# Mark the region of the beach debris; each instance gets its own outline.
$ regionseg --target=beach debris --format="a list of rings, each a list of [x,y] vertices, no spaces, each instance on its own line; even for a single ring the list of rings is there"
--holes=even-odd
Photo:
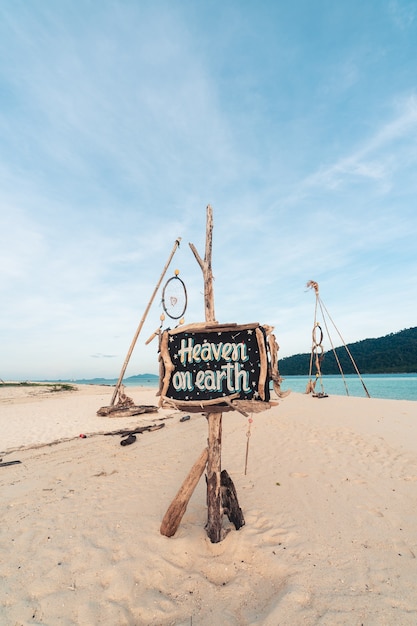
[[[181,417],[179,421],[182,422],[184,422],[190,420],[190,415],[185,415]]]
[[[162,521],[160,528],[160,533],[165,536],[172,537],[176,532],[188,505],[190,499],[206,467],[208,459],[208,448],[205,448],[193,466],[167,510]]]
[[[85,434],[81,433],[79,436],[80,438],[85,439],[87,436]]]
[[[118,417],[127,417],[141,414],[158,412],[158,407],[151,405],[135,405],[134,400],[125,394],[123,385],[121,385],[121,389],[119,392],[119,399],[117,403],[118,404],[101,407],[97,412],[97,416]]]
[[[233,482],[226,469],[221,470],[221,502],[224,514],[226,514],[230,522],[234,524],[236,530],[239,530],[245,523],[244,517],[241,509],[239,505],[236,490]]]
[[[118,417],[130,417],[142,414],[158,412],[158,407],[149,405],[132,405],[134,406],[121,408],[113,407],[102,407],[97,411],[97,415],[109,417],[113,418]]]
[[[129,434],[127,437],[120,442],[120,445],[125,446],[130,445],[136,441],[136,435],[132,434]]]
[[[205,448],[191,469],[169,507],[161,523],[160,532],[163,536],[171,537],[176,533],[191,497],[206,467],[208,459],[208,448]],[[241,509],[239,505],[235,487],[231,478],[226,470],[222,470],[220,478],[221,480],[220,495],[222,511],[234,525],[237,531],[246,523]]]
[[[0,466],[13,466],[11,465],[21,464],[21,461],[19,460],[13,460],[15,461],[0,462]]]
[[[141,434],[144,432],[151,432],[163,428],[166,424],[152,424],[154,425],[143,426],[128,430],[122,430],[112,431],[104,433],[104,435],[121,435],[122,437],[135,434]]]

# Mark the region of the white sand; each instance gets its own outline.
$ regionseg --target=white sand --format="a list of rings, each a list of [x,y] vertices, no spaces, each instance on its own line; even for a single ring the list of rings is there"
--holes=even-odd
[[[244,476],[247,420],[238,413],[223,414],[222,464],[233,479],[247,524],[239,531],[233,528],[220,544],[210,544],[204,529],[207,515],[205,480],[201,479],[175,536],[167,539],[158,532],[165,511],[207,441],[207,420],[198,413],[182,424],[179,413],[163,421],[164,429],[139,435],[135,444],[120,447],[120,437],[91,434],[151,423],[174,414],[166,410],[129,419],[96,417],[96,409],[110,402],[112,390],[104,387],[80,387],[78,391],[28,396],[29,388],[20,399],[6,388],[0,388],[1,455],[4,461],[19,459],[23,463],[0,468],[2,511],[0,553],[0,624],[97,625],[191,625],[195,626],[228,625],[417,625],[417,402],[335,397],[319,399],[293,393],[273,409],[253,416],[247,472]],[[127,389],[137,404],[157,404],[154,390]],[[71,438],[53,446],[26,447]]]

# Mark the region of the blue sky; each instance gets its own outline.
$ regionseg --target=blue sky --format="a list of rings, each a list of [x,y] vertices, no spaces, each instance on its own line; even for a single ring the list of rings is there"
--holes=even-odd
[[[314,292],[305,288],[308,280],[318,281],[323,301],[346,342],[384,335],[417,325],[417,4],[401,0],[347,1],[122,0],[2,0],[0,14],[0,379],[117,377],[134,334],[177,237],[183,238],[166,278],[178,267],[189,292],[185,322],[204,321],[202,273],[187,243],[192,242],[204,256],[207,203],[214,207],[213,265],[216,318],[222,322],[259,322],[274,325],[281,357],[310,350],[315,301]],[[157,342],[143,343],[159,324],[161,296],[159,291],[134,351],[126,375],[158,371]]]

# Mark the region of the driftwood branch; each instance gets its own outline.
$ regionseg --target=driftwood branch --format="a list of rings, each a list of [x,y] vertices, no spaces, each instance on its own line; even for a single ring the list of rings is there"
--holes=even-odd
[[[239,330],[247,330],[254,329],[259,327],[259,323],[255,322],[256,323],[241,324],[233,323],[226,323],[220,324],[216,322],[201,322],[199,323],[192,323],[169,330],[169,334],[172,335],[188,332],[214,332],[233,331],[237,326]]]
[[[124,436],[132,434],[141,434],[145,432],[151,432],[163,428],[166,424],[158,424],[156,425],[150,425],[126,430],[126,429],[111,431],[104,433],[104,435],[119,435]]]
[[[211,406],[218,405],[222,403],[230,404],[230,401],[238,398],[240,394],[239,393],[235,393],[228,396],[206,400],[188,400],[184,401],[172,399],[166,396],[161,396],[161,406],[165,407],[166,405],[171,406],[180,410],[188,410],[196,412],[204,412],[206,409],[211,410]]]
[[[190,471],[167,511],[161,524],[160,533],[168,537],[173,536],[177,530],[188,505],[190,499],[196,487],[207,464],[208,452],[206,447]]]
[[[260,396],[263,401],[265,401],[265,385],[267,377],[268,367],[266,349],[264,341],[264,336],[260,328],[256,328],[255,331],[258,343],[259,354],[260,358],[260,372],[258,384],[258,391]]]
[[[213,214],[211,206],[208,204],[206,211],[206,235],[205,256],[203,261],[192,242],[189,245],[194,255],[203,272],[204,284],[204,292],[205,312],[206,322],[215,322],[214,297],[213,292],[212,257],[212,242],[213,220]]]
[[[279,398],[285,398],[290,392],[290,390],[282,391],[281,386],[282,379],[279,372],[278,361],[278,356],[279,346],[277,342],[274,334],[272,333],[273,327],[268,327],[264,326],[267,332],[267,337],[269,348],[270,358],[271,378],[273,382],[273,387],[275,392]]]
[[[225,533],[222,527],[221,485],[221,453],[222,431],[222,413],[208,413],[208,426],[209,430],[208,437],[207,487],[208,522],[207,520],[206,531],[209,538],[212,543],[218,543],[224,538]]]
[[[175,368],[172,362],[170,357],[168,348],[169,336],[168,331],[164,331],[161,338],[160,345],[160,355],[162,359],[164,366],[164,375],[162,383],[162,387],[160,390],[161,398],[160,402],[160,406],[162,406],[162,399],[166,394],[169,386],[171,375]]]
[[[234,410],[235,410],[242,414],[243,416],[248,417],[249,417],[249,414],[242,408],[241,408],[230,400],[229,398],[223,398],[223,401],[227,403],[233,411]]]

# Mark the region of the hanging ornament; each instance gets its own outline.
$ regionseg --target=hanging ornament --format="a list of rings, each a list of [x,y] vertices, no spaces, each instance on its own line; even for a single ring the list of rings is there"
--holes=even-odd
[[[179,320],[184,315],[187,305],[187,293],[185,284],[179,276],[179,270],[175,270],[174,275],[166,283],[163,289],[162,296],[162,305],[165,312],[171,319]],[[183,323],[183,319],[180,323]]]
[[[246,475],[247,473],[248,456],[249,450],[249,445],[251,433],[251,426],[253,422],[252,413],[248,419],[248,429],[246,433],[247,440],[246,445],[245,466],[244,474]]]

